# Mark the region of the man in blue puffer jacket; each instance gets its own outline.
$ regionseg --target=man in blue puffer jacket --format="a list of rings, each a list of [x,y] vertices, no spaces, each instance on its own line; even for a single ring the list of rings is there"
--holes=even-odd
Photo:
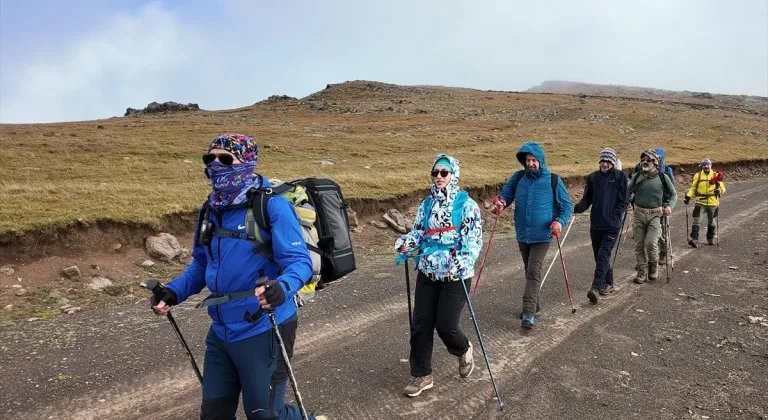
[[[207,308],[212,321],[206,340],[201,414],[200,419],[235,419],[240,391],[247,419],[301,419],[298,408],[286,405],[284,399],[286,381],[271,379],[277,368],[280,354],[267,313],[263,312],[254,324],[244,320],[244,312],[257,313],[259,309],[272,310],[291,354],[297,326],[297,309],[293,297],[312,275],[312,263],[294,210],[287,200],[279,196],[272,196],[267,203],[267,211],[272,231],[259,231],[265,243],[271,243],[274,257],[270,259],[256,252],[251,241],[221,234],[225,231],[244,232],[249,191],[270,185],[268,180],[254,173],[258,157],[258,147],[249,136],[228,133],[214,139],[203,157],[205,172],[213,187],[207,203],[210,210],[208,231],[214,233],[207,238],[197,229],[192,261],[181,275],[169,283],[153,301],[153,310],[159,314],[167,313],[173,305],[183,302],[206,287],[216,296],[228,295],[233,299]],[[257,285],[257,280],[265,277],[269,279]],[[232,295],[244,292],[246,297]]]
[[[545,162],[544,152],[538,143],[529,142],[522,145],[516,155],[517,159],[526,169],[514,173],[509,179],[499,195],[493,199],[494,212],[500,212],[515,200],[516,204],[514,212],[515,229],[518,245],[524,262],[526,274],[526,284],[523,297],[522,328],[533,328],[535,320],[535,315],[539,308],[539,291],[541,282],[543,261],[552,240],[551,235],[559,235],[563,227],[571,217],[573,208],[571,200],[562,180],[558,177],[554,192],[552,177],[556,175],[550,173]]]

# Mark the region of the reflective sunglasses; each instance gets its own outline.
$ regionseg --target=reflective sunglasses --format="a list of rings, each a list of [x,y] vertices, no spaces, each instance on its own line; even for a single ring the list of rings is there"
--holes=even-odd
[[[231,166],[234,161],[234,156],[229,154],[223,154],[207,153],[202,156],[203,163],[206,165],[210,165],[210,164],[218,159],[219,162],[226,166]]]
[[[448,176],[451,172],[447,170],[443,169],[444,170],[433,170],[431,171],[431,175],[433,178],[438,176],[438,174],[442,177],[444,178]]]

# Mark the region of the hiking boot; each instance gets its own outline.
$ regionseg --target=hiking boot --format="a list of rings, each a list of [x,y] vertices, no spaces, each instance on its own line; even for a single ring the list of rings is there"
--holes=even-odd
[[[537,304],[535,315],[539,315],[541,311],[541,307]],[[520,315],[520,319],[523,319],[524,314],[525,313],[521,311]]]
[[[648,280],[649,282],[653,282],[657,280],[658,278],[658,263],[656,262],[649,262],[648,265]]]
[[[637,272],[635,277],[632,281],[637,284],[641,284],[645,282],[647,274],[647,266],[645,265],[637,265],[636,268]]]
[[[698,248],[698,241],[697,239],[689,238],[688,240],[688,244],[692,247],[694,248]]]
[[[473,348],[472,344],[468,340],[468,349],[465,354],[459,357],[459,373],[461,378],[465,378],[469,376],[473,371],[475,366],[473,356]]]
[[[523,328],[530,329],[534,327],[535,321],[535,316],[533,315],[527,314],[523,314],[521,326]]]
[[[658,264],[661,265],[665,265],[667,256],[666,252],[662,251],[659,253],[659,257]]]
[[[412,377],[411,380],[405,388],[404,391],[404,395],[411,397],[415,397],[419,395],[424,391],[433,388],[434,384],[432,374],[421,377]]]
[[[599,289],[591,288],[587,294],[587,296],[591,303],[596,304],[597,304],[599,299],[598,296],[600,292],[597,290]]]
[[[332,420],[329,417],[322,415],[318,416],[315,416],[315,420]]]
[[[606,284],[599,292],[600,295],[605,296],[609,294],[614,292],[614,286],[611,284]]]
[[[711,246],[715,245],[714,240],[711,238],[707,238],[707,244]]]

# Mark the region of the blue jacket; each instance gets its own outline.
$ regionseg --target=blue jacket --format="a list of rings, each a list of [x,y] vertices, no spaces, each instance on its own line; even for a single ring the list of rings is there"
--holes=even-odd
[[[551,175],[546,165],[543,149],[535,142],[523,143],[516,156],[519,162],[525,167],[525,159],[527,154],[532,154],[538,159],[540,168],[534,171],[526,169],[522,172],[519,181],[517,172],[511,176],[499,195],[509,205],[516,200],[514,218],[517,241],[524,243],[534,243],[551,242],[551,223],[556,220],[564,227],[572,215],[573,206],[567,191],[561,179],[557,182],[556,193],[552,192]]]
[[[295,316],[297,310],[293,297],[312,275],[312,264],[293,206],[281,196],[274,196],[268,201],[267,211],[271,225],[271,232],[260,231],[265,242],[271,239],[274,253],[274,262],[254,252],[252,243],[248,240],[213,236],[210,246],[200,246],[196,243],[192,252],[193,259],[184,272],[166,286],[175,291],[179,304],[206,287],[213,293],[226,294],[255,289],[260,272],[271,279],[278,280],[285,293],[286,301],[274,310],[278,325]],[[223,341],[230,342],[242,340],[262,333],[272,328],[266,312],[253,325],[244,320],[245,310],[254,313],[261,308],[255,296],[208,307],[208,313],[212,320],[212,329]],[[217,214],[211,210],[211,222],[215,225],[231,231],[243,231],[247,208],[225,209]],[[262,177],[263,186],[270,186],[269,182]]]
[[[599,170],[588,176],[585,183],[584,193],[580,201],[574,208],[574,213],[582,213],[592,206],[592,210],[590,216],[591,228],[598,230],[620,231],[623,221],[623,216],[629,204],[628,179],[625,173],[615,168],[604,173]]]

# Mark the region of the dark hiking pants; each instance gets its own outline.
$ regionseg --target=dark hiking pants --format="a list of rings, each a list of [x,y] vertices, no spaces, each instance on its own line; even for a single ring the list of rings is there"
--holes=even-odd
[[[221,339],[210,329],[206,338],[206,348],[203,377],[203,397],[200,420],[235,420],[240,395],[242,391],[243,407],[248,420],[265,419],[300,420],[301,416],[299,408],[285,404],[285,395],[287,383],[286,370],[282,361],[281,352],[272,329],[253,337],[235,342],[226,342]],[[297,319],[280,324],[280,331],[290,357],[295,339],[297,326]]]
[[[432,359],[434,335],[433,330],[437,330],[438,335],[446,347],[449,353],[457,357],[465,354],[468,349],[468,340],[459,326],[460,317],[466,300],[463,287],[458,281],[432,281],[419,270],[417,277],[415,291],[413,321],[413,330],[410,342],[411,346],[410,357],[411,375],[415,377],[422,377],[432,373],[431,363]],[[464,280],[465,285],[469,290],[472,278]]]
[[[527,315],[534,315],[539,301],[539,294],[542,278],[542,265],[550,244],[548,242],[528,244],[519,242],[518,244],[524,262],[526,282],[523,298],[523,313]]]
[[[613,272],[610,264],[610,260],[612,252],[617,240],[618,230],[598,230],[591,227],[590,235],[594,258],[595,258],[595,268],[593,281],[591,287],[592,289],[601,290],[607,285],[613,285]]]
[[[695,240],[699,240],[699,233],[701,220],[701,211],[704,210],[708,222],[706,235],[708,240],[712,240],[715,235],[718,211],[718,206],[704,206],[698,203],[694,204],[693,217],[693,222],[690,237]]]

